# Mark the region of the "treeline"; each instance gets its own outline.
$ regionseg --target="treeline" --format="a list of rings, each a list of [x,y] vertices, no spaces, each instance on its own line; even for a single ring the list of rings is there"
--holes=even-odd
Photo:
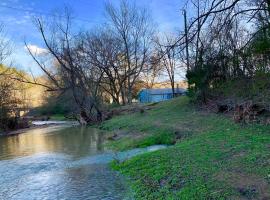
[[[36,102],[32,102],[35,100],[32,96],[37,90],[33,90],[34,86],[29,84],[18,81],[21,77],[29,76],[27,74],[14,68],[4,66],[4,65],[0,64],[0,133],[3,131],[14,130],[12,129],[23,128],[29,126],[28,121],[21,119],[21,116],[27,112],[33,107]],[[40,88],[37,89],[40,90]]]
[[[45,82],[46,78],[39,77],[38,79],[34,79],[31,75],[23,71],[19,70],[12,66],[12,61],[9,66],[2,63],[9,63],[7,60],[12,53],[11,42],[7,38],[5,33],[4,26],[0,24],[0,135],[9,131],[20,128],[24,128],[29,126],[29,120],[21,117],[34,107],[40,106],[42,103],[43,88],[37,86],[23,81],[24,80],[35,80],[41,83]]]
[[[201,1],[193,2],[197,15],[193,25],[188,32],[188,41],[184,42],[189,53],[188,57],[190,64],[187,77],[191,86],[191,91],[204,102],[215,93],[210,93],[219,88],[223,95],[251,95],[254,89],[269,89],[261,85],[261,81],[265,81],[265,86],[269,84],[270,34],[270,2],[266,0],[243,1],[235,0],[233,1]],[[260,95],[260,91],[255,91],[256,95]]]
[[[151,82],[158,75],[157,64],[154,57],[153,50],[153,40],[154,30],[151,18],[145,9],[137,7],[123,0],[119,8],[114,7],[111,3],[106,4],[106,8],[107,22],[102,26],[89,31],[73,32],[70,13],[67,8],[64,15],[45,21],[39,17],[35,19],[36,25],[41,35],[47,50],[47,55],[38,55],[28,49],[30,54],[50,80],[50,84],[44,85],[48,91],[57,92],[61,94],[68,93],[73,99],[77,116],[82,124],[101,121],[108,117],[105,113],[106,108],[106,104],[110,103],[126,105],[132,103],[132,99],[137,95],[137,89],[142,83],[142,76],[147,73],[147,77],[151,77]],[[31,82],[27,80],[22,80],[25,82]],[[44,61],[46,56],[47,61]]]
[[[49,91],[57,91],[62,94],[68,91],[76,106],[76,112],[81,123],[91,123],[101,121],[107,117],[104,111],[106,102],[112,102],[116,104],[130,104],[136,93],[137,86],[143,82],[147,82],[146,86],[151,87],[158,76],[162,73],[170,80],[173,91],[177,74],[182,69],[186,69],[186,77],[189,84],[189,94],[193,100],[205,103],[216,101],[226,101],[233,106],[239,100],[255,100],[269,106],[269,70],[270,4],[269,0],[191,0],[183,10],[183,30],[173,35],[162,34],[154,28],[153,20],[145,8],[141,8],[126,1],[121,1],[120,6],[116,7],[109,3],[105,5],[107,19],[106,23],[101,26],[88,31],[77,32],[73,30],[72,19],[70,13],[67,9],[64,15],[46,21],[41,18],[35,18],[37,28],[43,40],[47,51],[45,55],[37,55],[29,49],[30,54],[50,80],[50,84],[43,85]]]
[[[190,85],[189,94],[197,101],[211,105],[217,105],[219,111],[234,111],[236,121],[247,121],[256,120],[256,115],[270,111],[270,50],[270,0],[260,0],[244,1],[238,0],[224,1],[206,0],[204,1],[192,1],[192,6],[197,14],[194,16],[195,20],[191,22],[186,33],[187,35],[178,44],[187,51],[185,62],[189,63],[187,73],[187,79]]]
[[[7,58],[11,53],[10,43],[6,38],[4,32],[4,26],[0,24],[0,135],[5,131],[17,128],[19,126],[24,125],[19,122],[20,110],[27,106],[25,90],[28,88],[25,84],[21,84],[11,77],[15,75],[18,77],[24,76],[24,73],[19,71],[14,68],[8,67],[2,64]]]

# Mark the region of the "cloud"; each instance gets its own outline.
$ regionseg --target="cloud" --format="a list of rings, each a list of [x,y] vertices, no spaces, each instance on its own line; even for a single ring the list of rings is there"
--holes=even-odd
[[[37,55],[44,55],[48,53],[48,50],[43,48],[39,47],[38,46],[29,44],[30,45],[28,45],[24,47],[27,51],[29,49],[32,54]]]

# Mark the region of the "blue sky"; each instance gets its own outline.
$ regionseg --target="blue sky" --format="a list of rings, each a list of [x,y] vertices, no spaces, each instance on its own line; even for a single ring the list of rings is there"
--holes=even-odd
[[[28,54],[24,47],[24,40],[33,47],[41,49],[37,49],[42,51],[43,44],[39,34],[36,30],[32,21],[33,17],[42,14],[46,15],[57,9],[60,9],[63,5],[67,5],[71,7],[75,18],[76,28],[81,29],[90,29],[95,26],[101,24],[105,21],[104,16],[104,0],[0,0],[0,20],[5,26],[6,37],[12,41],[13,45],[13,54],[9,60],[12,60],[15,66],[21,69],[27,70],[31,69],[34,73],[38,74],[39,70]],[[172,32],[182,27],[183,21],[180,10],[184,6],[185,0],[135,0],[136,4],[149,8],[155,23],[158,24],[160,31],[168,32]],[[111,0],[114,4],[118,4],[120,0]]]

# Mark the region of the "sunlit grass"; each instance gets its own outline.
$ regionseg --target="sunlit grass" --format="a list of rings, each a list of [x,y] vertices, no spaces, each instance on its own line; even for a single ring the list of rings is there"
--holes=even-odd
[[[118,170],[129,177],[137,199],[237,199],[242,198],[246,199],[267,198],[270,192],[269,180],[270,170],[270,130],[269,126],[263,125],[244,125],[236,124],[230,119],[220,115],[207,113],[201,111],[197,111],[193,106],[189,104],[187,97],[182,97],[156,105],[153,109],[143,114],[139,113],[117,117],[102,124],[102,129],[126,131],[127,136],[117,141],[112,142],[111,146],[116,149],[120,150],[157,144],[176,144],[166,149],[138,156],[120,164],[113,163],[113,168]],[[141,134],[139,137],[132,137],[134,133]]]

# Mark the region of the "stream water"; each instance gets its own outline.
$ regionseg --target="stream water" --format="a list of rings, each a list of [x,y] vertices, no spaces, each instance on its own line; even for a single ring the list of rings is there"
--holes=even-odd
[[[65,200],[95,200],[132,199],[131,194],[125,183],[124,178],[116,172],[111,170],[108,166],[109,162],[116,158],[120,160],[127,159],[135,155],[150,151],[154,151],[161,148],[165,148],[165,146],[159,145],[141,149],[134,149],[129,151],[114,153],[104,147],[104,133],[97,130],[85,127],[71,127],[67,124],[63,125],[34,129],[20,135],[9,137],[0,137],[0,200],[54,200],[58,199]]]

